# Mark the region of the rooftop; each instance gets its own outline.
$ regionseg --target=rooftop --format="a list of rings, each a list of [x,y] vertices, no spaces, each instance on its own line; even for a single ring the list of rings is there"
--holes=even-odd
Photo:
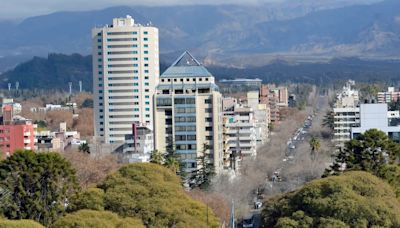
[[[159,77],[163,78],[174,77],[212,77],[212,74],[198,61],[187,51],[186,51]]]

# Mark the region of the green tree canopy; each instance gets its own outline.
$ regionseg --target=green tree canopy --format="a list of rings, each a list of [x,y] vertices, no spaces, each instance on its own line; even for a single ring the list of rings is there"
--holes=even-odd
[[[266,206],[262,213],[262,227],[319,227],[323,228],[328,227],[400,227],[400,203],[389,185],[370,173],[358,171],[347,172],[339,176],[332,176],[307,183],[302,189],[273,198],[266,202]]]
[[[0,162],[0,184],[2,189],[11,194],[4,194],[2,198],[3,201],[0,205],[0,209],[3,215],[10,219],[33,219],[45,225],[51,224],[55,219],[63,214],[65,210],[66,200],[77,191],[78,186],[76,181],[75,172],[67,161],[57,153],[35,153],[32,151],[17,151],[11,156]]]
[[[121,218],[116,214],[111,212],[105,211],[82,210],[69,214],[57,220],[51,227],[58,228],[118,228],[129,228],[133,227],[138,228],[143,228],[145,227],[141,221],[137,219],[133,218]]]
[[[0,228],[43,228],[45,227],[35,221],[29,220],[12,220],[0,219]]]
[[[346,143],[344,148],[338,153],[332,166],[325,172],[325,176],[330,175],[335,175],[340,174],[343,170],[344,165],[347,171],[356,170],[361,170],[370,172],[376,175],[379,175],[381,169],[387,165],[396,164],[400,154],[400,144],[397,143],[389,139],[385,133],[376,129],[371,129],[362,134],[356,139],[354,139]]]
[[[100,210],[98,211],[104,210],[104,195],[105,195],[103,190],[98,188],[89,188],[87,190],[75,195],[70,198],[70,203],[68,207],[69,212],[70,211],[77,211],[83,209]]]
[[[219,227],[219,223],[211,209],[208,211],[205,205],[192,199],[182,190],[180,178],[169,169],[159,165],[150,163],[146,164],[132,164],[122,167],[115,173],[109,176],[99,187],[105,191],[105,209],[117,213],[121,216],[125,216],[140,218],[146,226],[155,227]]]

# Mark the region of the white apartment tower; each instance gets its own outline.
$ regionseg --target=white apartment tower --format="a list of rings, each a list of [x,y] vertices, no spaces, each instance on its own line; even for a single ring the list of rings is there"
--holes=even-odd
[[[134,19],[127,15],[125,18],[114,18],[112,24],[99,28],[92,29],[93,56],[93,80],[95,136],[100,138],[104,143],[120,143],[124,141],[124,137],[132,132],[132,124],[136,123],[149,128],[153,130],[153,101],[152,97],[155,92],[155,88],[159,77],[159,46],[158,29],[150,25],[145,25],[135,24]]]

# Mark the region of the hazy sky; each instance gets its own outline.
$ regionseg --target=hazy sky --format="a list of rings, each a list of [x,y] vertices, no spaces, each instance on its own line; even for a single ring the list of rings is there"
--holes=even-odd
[[[83,10],[100,9],[111,6],[126,5],[165,5],[188,4],[215,4],[228,3],[235,4],[240,3],[247,4],[263,2],[280,1],[284,0],[200,0],[202,1],[196,0],[0,0],[0,19],[8,19],[25,18],[30,16],[46,14],[58,11]]]

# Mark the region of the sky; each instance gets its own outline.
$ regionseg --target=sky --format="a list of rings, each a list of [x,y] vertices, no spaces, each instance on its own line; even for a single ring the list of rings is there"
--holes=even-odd
[[[0,19],[19,19],[37,15],[41,15],[59,11],[69,11],[86,10],[101,9],[112,6],[129,5],[147,5],[151,6],[158,5],[196,4],[221,4],[225,3],[232,4],[256,4],[262,2],[284,1],[282,0],[201,0],[203,1],[195,0],[0,0]]]

